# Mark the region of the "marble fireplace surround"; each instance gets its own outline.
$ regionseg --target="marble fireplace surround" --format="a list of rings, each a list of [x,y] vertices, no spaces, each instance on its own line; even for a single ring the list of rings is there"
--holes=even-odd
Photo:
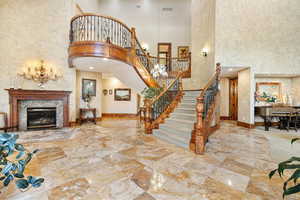
[[[56,127],[58,128],[62,128],[63,126],[63,101],[61,100],[22,100],[18,102],[19,116],[19,127],[18,127],[20,131],[24,131],[27,130],[27,120],[28,118],[27,113],[27,109],[30,108],[34,107],[36,108],[55,107],[56,109]]]
[[[43,90],[30,90],[14,89],[6,89],[9,94],[10,111],[9,118],[9,125],[12,127],[18,127],[22,130],[27,130],[27,124],[25,125],[27,122],[27,107],[47,107],[52,106],[57,108],[57,123],[57,127],[65,127],[69,126],[69,96],[72,91],[65,91]]]

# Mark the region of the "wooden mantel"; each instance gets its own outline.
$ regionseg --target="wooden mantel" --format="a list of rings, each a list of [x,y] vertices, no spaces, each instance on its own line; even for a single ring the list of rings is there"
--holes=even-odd
[[[19,122],[19,116],[18,101],[27,100],[59,100],[63,101],[63,120],[64,118],[63,126],[65,127],[69,126],[69,96],[71,92],[72,91],[65,91],[43,90],[31,90],[15,89],[12,88],[8,89],[4,89],[8,91],[9,95],[10,112],[9,117],[9,125],[12,127],[18,127]]]

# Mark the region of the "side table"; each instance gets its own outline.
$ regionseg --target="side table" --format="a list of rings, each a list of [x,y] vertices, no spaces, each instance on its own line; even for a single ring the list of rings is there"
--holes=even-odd
[[[95,123],[96,125],[96,108],[81,108],[80,111],[79,117],[79,121],[80,125],[85,121],[91,121]],[[85,118],[84,115],[85,113],[89,113],[87,112],[91,112],[93,116],[94,117],[92,117],[88,118],[90,117]]]

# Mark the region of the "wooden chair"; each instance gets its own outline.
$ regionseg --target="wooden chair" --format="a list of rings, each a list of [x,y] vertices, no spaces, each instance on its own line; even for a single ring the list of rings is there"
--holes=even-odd
[[[293,129],[297,132],[297,131],[300,126],[300,113],[295,110],[294,112],[291,112],[288,120],[287,128],[288,130]]]

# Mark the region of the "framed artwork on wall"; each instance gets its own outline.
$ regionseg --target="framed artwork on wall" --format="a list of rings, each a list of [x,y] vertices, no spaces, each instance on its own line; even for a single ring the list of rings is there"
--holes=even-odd
[[[82,79],[82,96],[83,98],[87,96],[96,96],[96,80],[88,79]]]
[[[112,95],[113,94],[113,90],[111,89],[109,89],[109,95]]]
[[[104,89],[103,92],[104,95],[106,96],[108,92],[108,90],[106,89]]]
[[[188,58],[189,54],[189,46],[178,46],[178,60],[186,60]]]
[[[273,103],[278,102],[282,102],[282,96],[281,83],[279,82],[258,82],[256,85],[256,97],[258,101],[265,102]]]
[[[127,88],[116,88],[114,91],[114,97],[115,101],[130,101],[131,99],[131,89]]]

